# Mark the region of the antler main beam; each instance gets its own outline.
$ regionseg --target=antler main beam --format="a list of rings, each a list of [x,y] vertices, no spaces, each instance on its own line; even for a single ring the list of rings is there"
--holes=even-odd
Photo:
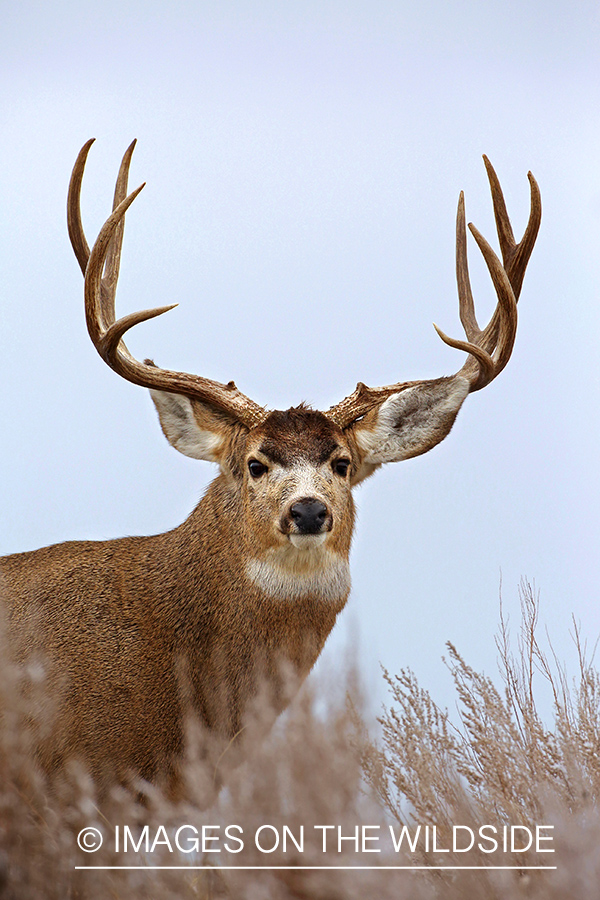
[[[469,354],[469,358],[453,378],[461,376],[469,380],[470,392],[481,389],[491,382],[505,367],[512,353],[517,327],[517,304],[526,268],[534,246],[541,220],[541,198],[539,188],[533,176],[529,171],[531,203],[529,220],[522,239],[518,244],[515,240],[499,180],[488,158],[483,156],[490,184],[494,212],[502,257],[502,263],[486,240],[471,223],[469,228],[486,262],[498,299],[496,308],[487,326],[482,331],[477,323],[468,269],[464,197],[461,191],[458,204],[456,234],[456,267],[460,318],[467,337],[467,341],[452,339],[434,326],[444,342]],[[327,411],[326,415],[342,427],[346,427],[388,396],[420,383],[412,381],[374,388],[369,388],[360,381],[353,393]]]
[[[252,427],[264,420],[267,414],[266,410],[240,392],[233,382],[223,384],[200,376],[158,368],[149,359],[141,363],[131,355],[123,340],[123,336],[132,326],[162,314],[173,308],[176,304],[135,312],[116,320],[115,299],[124,229],[124,214],[143,188],[143,184],[127,196],[127,188],[130,163],[136,141],[132,143],[123,156],[116,183],[112,213],[103,226],[91,251],[86,240],[81,219],[80,204],[81,186],[87,157],[94,138],[84,145],[77,158],[70,181],[67,208],[68,231],[74,252],[85,277],[85,303],[87,327],[93,343],[101,357],[117,374],[138,385],[168,392],[182,394],[208,403],[239,420],[248,427]]]

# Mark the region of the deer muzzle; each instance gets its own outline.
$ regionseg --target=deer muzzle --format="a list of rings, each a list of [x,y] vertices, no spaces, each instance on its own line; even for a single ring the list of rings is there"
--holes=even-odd
[[[294,501],[289,507],[282,520],[282,531],[290,536],[324,535],[332,529],[333,517],[327,505],[322,501],[313,497],[306,497]]]

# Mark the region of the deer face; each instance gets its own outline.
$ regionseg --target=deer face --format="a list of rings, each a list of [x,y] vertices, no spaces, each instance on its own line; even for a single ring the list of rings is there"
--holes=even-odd
[[[249,577],[269,593],[306,591],[308,583],[321,592],[347,593],[349,585],[348,560],[355,515],[352,493],[353,478],[361,464],[356,441],[321,412],[302,407],[270,413],[260,425],[249,429],[205,404],[174,394],[152,391],[164,434],[172,445],[186,455],[218,462],[234,501]]]
[[[300,407],[283,412],[273,411],[261,426],[251,431],[246,442],[244,473],[244,495],[247,520],[262,552],[281,550],[284,556],[315,557],[320,549],[348,556],[354,519],[354,509],[351,492],[351,476],[356,463],[351,445],[341,429],[319,412]]]

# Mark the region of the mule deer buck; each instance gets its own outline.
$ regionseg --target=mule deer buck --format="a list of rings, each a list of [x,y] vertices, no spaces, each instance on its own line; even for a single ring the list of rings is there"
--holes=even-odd
[[[485,156],[503,262],[474,227],[469,226],[485,260],[497,295],[497,306],[486,328],[478,327],[468,273],[463,195],[458,204],[456,258],[460,314],[467,340],[453,340],[437,329],[442,341],[469,354],[463,366],[453,376],[370,388],[360,382],[353,393],[323,413],[303,405],[283,411],[269,411],[241,393],[233,382],[225,384],[135,360],[122,339],[129,328],[173,308],[165,306],[115,318],[115,300],[125,213],[144,185],[126,196],[133,143],[124,155],[116,183],[113,209],[90,252],[82,227],[79,193],[91,140],[82,148],[73,169],[68,196],[68,226],[72,245],[85,279],[85,307],[88,332],[100,356],[120,377],[149,388],[166,438],[182,454],[219,464],[219,473],[189,517],[175,530],[153,536],[64,543],[2,558],[11,640],[18,659],[42,659],[54,708],[53,732],[39,737],[38,757],[45,770],[53,773],[72,757],[82,758],[101,783],[135,774],[175,784],[183,746],[186,709],[190,707],[207,729],[228,739],[238,733],[262,677],[270,684],[278,711],[288,702],[280,667],[284,662],[302,682],[314,664],[350,593],[349,554],[354,523],[353,488],[382,465],[424,454],[447,436],[466,396],[487,386],[506,366],[513,348],[517,324],[517,300],[541,221],[539,187],[530,173],[531,212],[522,241],[515,242],[498,178]]]

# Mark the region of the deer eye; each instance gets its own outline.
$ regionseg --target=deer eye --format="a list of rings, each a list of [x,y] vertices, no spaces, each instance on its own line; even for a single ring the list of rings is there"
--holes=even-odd
[[[350,466],[350,460],[344,458],[336,460],[333,464],[333,471],[337,474],[342,477],[346,477],[348,470]]]
[[[248,462],[248,468],[252,477],[255,479],[257,479],[267,472],[268,467],[259,461],[255,459],[250,459]]]

